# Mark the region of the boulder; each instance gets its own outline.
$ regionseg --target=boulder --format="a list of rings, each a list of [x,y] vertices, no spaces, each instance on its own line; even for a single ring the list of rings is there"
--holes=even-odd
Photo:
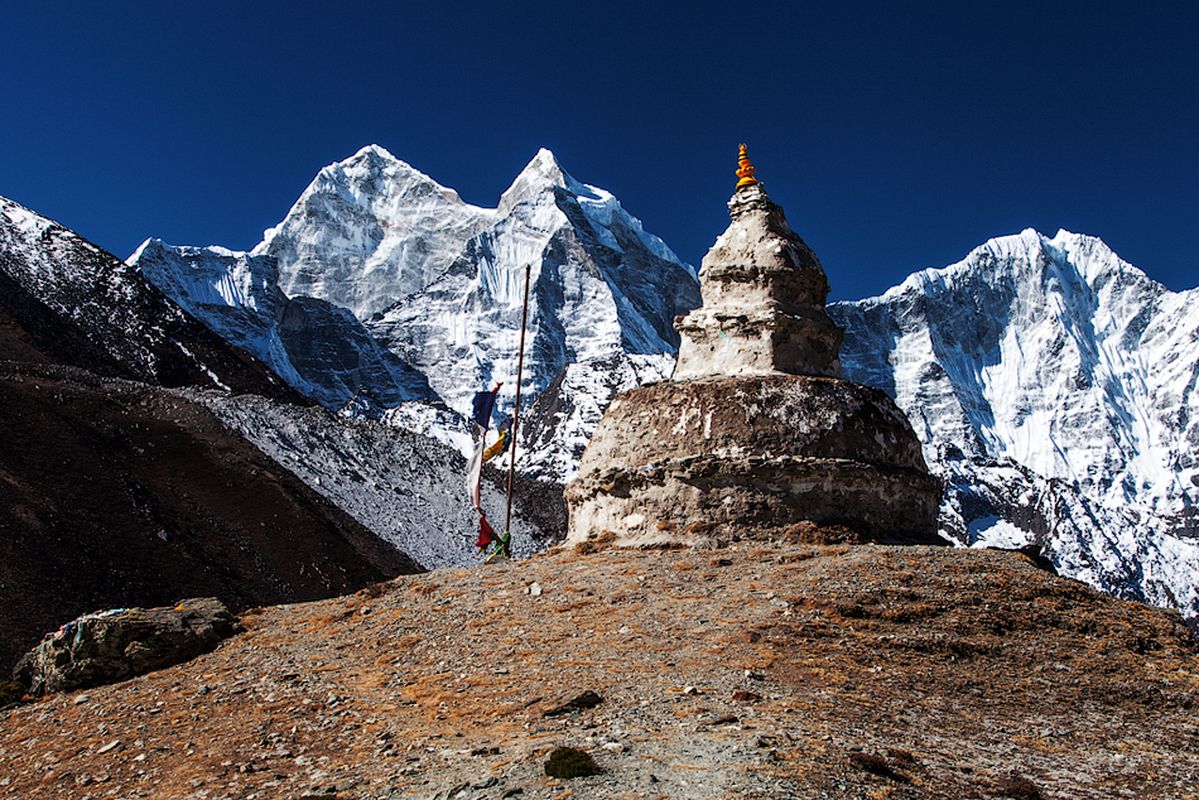
[[[69,691],[115,682],[186,661],[212,650],[223,640],[243,630],[238,621],[225,605],[213,597],[182,600],[173,607],[112,609],[83,615],[49,634],[20,661],[13,675],[34,694]]]

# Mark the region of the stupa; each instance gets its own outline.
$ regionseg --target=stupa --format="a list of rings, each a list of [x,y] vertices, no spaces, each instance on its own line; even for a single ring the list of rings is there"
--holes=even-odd
[[[742,144],[735,191],[728,205],[732,222],[703,259],[700,274],[703,306],[674,321],[682,340],[673,379],[627,391],[611,402],[583,455],[578,476],[565,487],[570,518],[567,543],[577,543],[602,536],[624,546],[696,543],[719,538],[774,538],[789,531],[835,528],[851,532],[853,541],[893,543],[941,543],[935,522],[943,486],[927,472],[919,443],[906,417],[883,391],[840,378],[839,353],[843,333],[824,311],[829,286],[819,259],[787,223],[782,208],[770,200]]]

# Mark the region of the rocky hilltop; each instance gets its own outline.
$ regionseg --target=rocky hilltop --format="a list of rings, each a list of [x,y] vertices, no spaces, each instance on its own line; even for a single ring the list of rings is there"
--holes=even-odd
[[[106,378],[63,366],[0,362],[0,427],[6,432],[0,459],[0,593],[6,612],[0,620],[0,667],[5,673],[45,632],[84,612],[121,606],[166,604],[186,595],[215,595],[239,610],[253,605],[332,596],[399,573],[419,571],[423,567],[385,542],[223,424],[205,407],[151,385]]]
[[[349,597],[252,611],[240,619],[248,630],[192,662],[121,683],[0,712],[0,797],[338,798],[342,800],[552,798],[946,798],[1186,798],[1199,784],[1195,707],[1199,697],[1199,654],[1176,614],[1121,601],[1038,569],[1020,554],[933,547],[819,547],[783,542],[744,542],[717,550],[561,550],[520,563],[448,570],[397,579]],[[591,754],[602,773],[570,780],[548,778],[543,769],[551,749],[572,746]]]

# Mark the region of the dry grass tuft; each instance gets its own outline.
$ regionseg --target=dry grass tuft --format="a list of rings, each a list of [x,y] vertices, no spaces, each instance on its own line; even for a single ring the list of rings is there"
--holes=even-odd
[[[576,553],[582,555],[596,553],[608,548],[617,538],[616,534],[610,530],[606,530],[599,534],[582,542],[577,543],[574,548]]]
[[[859,544],[863,542],[863,537],[861,533],[852,529],[837,525],[821,525],[808,521],[803,521],[784,528],[782,532],[782,539],[792,543],[816,545]]]

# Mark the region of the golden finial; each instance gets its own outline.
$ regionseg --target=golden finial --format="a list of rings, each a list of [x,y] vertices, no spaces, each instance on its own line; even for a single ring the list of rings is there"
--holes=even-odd
[[[760,183],[754,176],[756,171],[748,156],[746,144],[741,144],[738,159],[738,168],[735,174],[740,179],[736,185],[737,190],[750,186],[756,185]]]

